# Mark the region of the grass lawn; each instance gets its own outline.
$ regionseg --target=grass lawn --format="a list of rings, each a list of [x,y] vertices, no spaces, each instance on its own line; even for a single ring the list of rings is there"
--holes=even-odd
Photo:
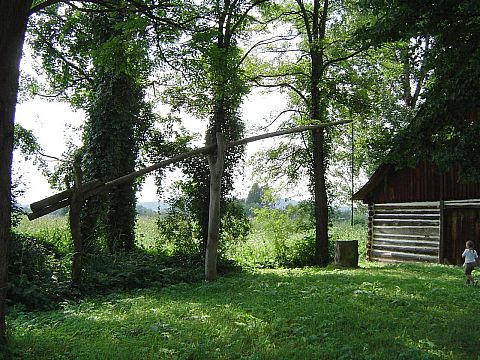
[[[435,265],[394,265],[362,264],[361,268],[351,270],[327,268],[260,270],[230,276],[211,283],[180,284],[159,289],[142,290],[100,297],[76,303],[66,303],[57,311],[27,313],[10,313],[7,319],[10,330],[11,355],[17,359],[309,359],[480,359],[480,288],[464,287],[461,267]]]

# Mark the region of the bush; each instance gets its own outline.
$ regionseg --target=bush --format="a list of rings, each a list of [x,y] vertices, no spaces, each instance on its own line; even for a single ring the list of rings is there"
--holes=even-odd
[[[255,216],[252,220],[253,232],[246,242],[229,250],[228,255],[242,266],[267,268],[286,267],[298,267],[312,265],[314,261],[315,247],[315,234],[313,216],[313,211],[309,203],[300,203],[296,205],[290,205],[285,210],[265,207],[254,209]],[[366,226],[359,224],[351,227],[349,223],[341,222],[333,222],[329,229],[329,259],[333,261],[335,253],[335,242],[341,240],[347,240],[351,239],[359,241],[359,255],[364,257],[366,248]]]
[[[263,267],[300,266],[310,264],[313,259],[307,254],[313,254],[314,245],[314,241],[310,241],[311,227],[311,223],[308,213],[308,209],[302,205],[290,205],[285,210],[266,207],[253,209],[255,217],[252,220],[252,224],[253,232],[246,242],[238,244],[228,250],[228,256],[243,266],[256,267]]]
[[[70,258],[68,257],[52,244],[42,239],[29,235],[19,234],[13,231],[9,248],[9,278],[7,298],[7,304],[21,304],[28,309],[38,309],[49,308],[52,303],[62,299],[67,291],[69,278],[69,268]]]
[[[87,265],[84,273],[82,291],[91,295],[96,294],[108,293],[123,290],[128,290],[140,288],[161,287],[174,283],[198,281],[203,279],[203,262],[200,258],[176,256],[170,257],[157,254],[149,254],[139,250],[122,255],[100,254],[92,256],[87,259]]]
[[[167,254],[191,257],[192,256],[203,256],[205,250],[203,240],[201,234],[200,224],[193,218],[190,212],[182,210],[179,206],[174,204],[166,215],[158,221],[159,230],[157,245],[158,250]],[[220,257],[229,248],[245,240],[250,231],[250,223],[241,204],[234,200],[228,200],[221,221],[220,238],[218,252]]]

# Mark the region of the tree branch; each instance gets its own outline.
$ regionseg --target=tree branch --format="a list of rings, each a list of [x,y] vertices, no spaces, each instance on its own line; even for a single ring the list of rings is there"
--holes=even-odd
[[[369,47],[365,46],[364,47],[351,53],[350,54],[343,57],[336,58],[325,62],[322,68],[322,72],[329,66],[333,64],[347,60],[367,50],[368,48]]]
[[[267,84],[263,84],[254,79],[251,80],[259,87],[272,88],[288,88],[292,90],[299,95],[300,98],[307,103],[307,99],[302,93],[302,92],[289,83],[285,83]]]

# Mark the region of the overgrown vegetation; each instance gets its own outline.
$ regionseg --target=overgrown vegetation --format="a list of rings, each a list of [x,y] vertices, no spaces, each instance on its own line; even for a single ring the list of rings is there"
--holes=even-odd
[[[82,285],[79,289],[71,285],[71,270],[72,246],[66,217],[45,217],[37,223],[31,223],[24,217],[13,235],[10,250],[8,305],[13,308],[27,310],[56,308],[60,302],[98,294],[104,294],[129,289],[152,287],[158,287],[181,282],[199,281],[202,277],[202,257],[187,255],[168,254],[162,249],[155,250],[152,246],[156,233],[143,231],[152,227],[149,221],[154,222],[154,218],[141,218],[140,223],[145,225],[137,229],[137,238],[140,243],[144,241],[144,246],[127,254],[109,254],[105,253],[91,254],[86,258]],[[220,265],[220,271],[227,270],[226,262]]]
[[[8,318],[10,333],[10,353],[18,359],[288,359],[477,359],[480,339],[480,323],[470,320],[477,309],[475,299],[479,293],[475,288],[463,286],[462,272],[459,267],[436,265],[392,265],[362,264],[360,269],[309,268],[293,269],[257,270],[222,278],[215,282],[190,284],[181,283],[160,289],[138,290],[87,299],[77,302],[64,301],[58,311],[28,313],[19,311],[11,313]],[[468,337],[464,327],[468,323]]]
[[[290,205],[283,209],[265,207],[253,209],[255,215],[252,219],[252,232],[246,240],[229,249],[227,256],[243,267],[256,268],[295,267],[313,265],[314,261],[315,237],[310,214],[312,210],[306,202],[295,206]],[[366,240],[366,224],[363,222],[352,227],[344,221],[335,221],[330,225],[329,238],[329,258],[333,260],[336,241],[349,240],[359,240],[359,256],[365,258]]]
[[[23,217],[14,234],[10,250],[9,285],[8,306],[26,310],[55,308],[64,299],[74,300],[89,295],[111,293],[124,290],[153,287],[157,288],[180,282],[200,281],[203,277],[202,245],[194,226],[195,222],[185,217],[183,222],[179,223],[163,218],[162,225],[171,224],[170,228],[159,231],[155,216],[139,216],[136,231],[136,242],[139,248],[128,254],[109,254],[105,253],[91,254],[86,257],[82,287],[76,288],[71,286],[72,241],[70,236],[67,216],[50,216],[31,222]],[[312,228],[311,209],[306,202],[283,209],[277,209],[264,206],[253,209],[254,216],[248,220],[245,216],[224,216],[220,253],[219,271],[224,273],[238,266],[245,268],[267,268],[294,267],[312,265],[315,242]],[[334,241],[353,239],[359,240],[360,256],[364,256],[366,234],[364,224],[357,225],[353,228],[340,220],[331,225],[330,259],[333,259]],[[238,202],[228,213],[243,212]]]

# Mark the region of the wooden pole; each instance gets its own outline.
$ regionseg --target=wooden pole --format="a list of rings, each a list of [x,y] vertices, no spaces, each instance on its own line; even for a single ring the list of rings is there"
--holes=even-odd
[[[210,190],[209,213],[208,234],[205,257],[205,279],[208,281],[216,280],[217,276],[217,257],[220,227],[221,186],[221,181],[224,170],[224,165],[226,145],[224,135],[221,133],[217,133],[216,136],[217,149],[216,160],[214,154],[208,154],[208,160],[210,171]],[[207,138],[207,141],[211,142],[211,140]]]
[[[354,192],[354,149],[355,151],[354,142],[354,124],[352,121],[351,126],[351,227],[355,226],[354,225],[354,198],[353,200]]]

